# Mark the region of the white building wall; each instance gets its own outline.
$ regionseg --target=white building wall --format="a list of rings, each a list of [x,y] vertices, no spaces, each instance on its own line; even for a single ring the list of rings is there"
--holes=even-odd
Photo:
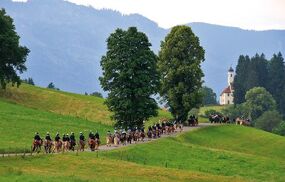
[[[223,93],[220,97],[220,105],[224,105],[233,104],[233,93],[228,93],[230,94],[226,93]]]

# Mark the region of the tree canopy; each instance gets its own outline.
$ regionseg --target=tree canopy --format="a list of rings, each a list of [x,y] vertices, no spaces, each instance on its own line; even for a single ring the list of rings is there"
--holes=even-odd
[[[217,96],[215,92],[210,88],[206,86],[204,86],[201,88],[201,92],[203,97],[202,101],[202,105],[213,105],[217,104]]]
[[[266,131],[271,132],[274,130],[272,129],[278,128],[280,124],[282,121],[282,116],[276,111],[266,111],[256,120],[255,125],[256,127]]]
[[[253,120],[254,120],[261,116],[264,112],[269,111],[275,110],[276,108],[276,103],[273,97],[265,88],[261,87],[256,87],[251,89],[246,93],[245,100],[246,100],[245,105],[249,113],[249,117]]]
[[[278,111],[285,116],[285,69],[284,60],[280,51],[278,54],[274,54],[271,60],[266,60],[264,53],[260,55],[258,54],[251,58],[249,56],[245,56],[241,55],[239,58],[238,63],[236,69],[236,75],[234,81],[234,104],[240,104],[245,102],[245,96],[247,91],[255,87],[263,87],[272,95],[276,102]]]
[[[22,46],[19,45],[19,41],[20,37],[16,34],[15,27],[13,23],[13,19],[9,16],[6,13],[4,9],[1,9],[0,12],[0,87],[4,89],[5,89],[8,83],[12,83],[12,85],[17,84],[17,86],[19,86],[21,82],[20,78],[17,74],[17,72],[19,73],[23,73],[27,69],[25,65],[26,59],[30,50],[26,47]]]
[[[151,97],[158,91],[159,77],[157,70],[157,57],[150,48],[151,45],[147,37],[144,33],[140,32],[135,27],[131,27],[126,31],[119,29],[112,33],[107,40],[107,54],[101,58],[101,64],[103,71],[103,75],[100,79],[100,82],[104,90],[109,92],[105,103],[109,109],[114,113],[112,117],[115,121],[116,125],[124,128],[129,127],[142,127],[144,121],[153,116],[157,116],[157,106],[156,101]]]
[[[159,53],[158,67],[160,75],[161,85],[160,90],[160,94],[167,103],[173,116],[178,120],[185,120],[189,111],[193,108],[197,107],[201,104],[202,100],[202,95],[200,91],[202,85],[202,81],[203,73],[201,69],[201,64],[204,60],[204,56],[205,52],[200,44],[199,39],[192,31],[190,27],[186,26],[175,26],[162,42],[161,45],[161,49]]]

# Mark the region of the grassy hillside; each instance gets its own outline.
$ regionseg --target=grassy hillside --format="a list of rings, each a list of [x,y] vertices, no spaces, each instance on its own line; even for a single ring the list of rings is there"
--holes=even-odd
[[[110,118],[111,113],[109,112],[107,108],[104,104],[104,99],[97,97],[70,93],[43,88],[33,86],[26,84],[22,84],[19,88],[13,87],[8,87],[6,91],[0,90],[0,97],[6,100],[28,107],[45,111],[47,111],[63,115],[73,116],[92,121],[109,125],[113,124]],[[159,113],[160,115],[158,117],[150,118],[150,122],[158,121],[162,117],[171,118],[171,114],[160,109]]]
[[[214,175],[192,171],[173,169],[169,169],[162,167],[155,167],[142,165],[124,161],[113,160],[101,157],[97,158],[95,153],[80,153],[79,156],[72,154],[36,157],[32,158],[28,157],[24,158],[0,158],[0,181],[72,181],[76,182],[83,181],[129,181],[133,182],[138,181],[153,181],[155,182],[160,181],[164,182],[173,181],[190,181],[197,182],[215,181],[219,182],[228,181],[244,181],[239,178]]]
[[[225,176],[238,176],[244,179],[262,181],[285,181],[285,160],[284,156],[285,142],[285,138],[258,130],[251,128],[232,126],[219,126],[206,128],[185,134],[175,138],[168,138],[153,142],[149,144],[133,146],[115,151],[105,153],[106,157],[116,159],[121,159],[126,160],[141,164],[145,164],[153,166],[166,166],[170,168],[188,170],[220,175]]]
[[[48,131],[54,136],[57,131],[61,134],[65,133],[76,132],[77,138],[80,131],[84,132],[86,136],[90,130],[94,131],[98,130],[101,135],[105,135],[107,131],[112,129],[112,127],[108,125],[93,122],[79,118],[69,116],[65,116],[39,110],[27,108],[26,107],[15,104],[4,102],[0,99],[0,131],[1,135],[0,146],[0,153],[4,151],[21,151],[30,149],[34,134],[37,130],[43,136]]]

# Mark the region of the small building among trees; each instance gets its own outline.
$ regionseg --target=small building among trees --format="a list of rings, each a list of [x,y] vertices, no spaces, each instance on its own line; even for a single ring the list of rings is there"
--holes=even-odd
[[[225,105],[234,104],[234,99],[233,94],[234,90],[233,86],[234,78],[234,71],[232,67],[230,67],[228,71],[228,86],[224,89],[220,95],[220,105]]]

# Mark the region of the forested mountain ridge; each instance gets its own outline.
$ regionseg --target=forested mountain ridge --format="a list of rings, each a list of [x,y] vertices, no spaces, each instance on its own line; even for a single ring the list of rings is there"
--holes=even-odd
[[[0,8],[5,8],[8,14],[14,19],[17,31],[21,37],[21,43],[26,46],[31,50],[27,63],[28,71],[22,77],[33,77],[35,83],[41,86],[47,86],[49,82],[54,82],[56,86],[63,90],[80,93],[98,91],[102,91],[98,79],[101,74],[100,60],[106,49],[106,39],[117,27],[125,29],[130,26],[137,26],[139,30],[145,32],[149,38],[154,51],[158,52],[160,44],[169,30],[161,28],[154,22],[138,14],[128,15],[123,15],[118,12],[110,10],[97,10],[90,7],[80,6],[61,0],[30,0],[26,3],[12,2],[9,0],[0,0]],[[206,59],[203,65],[206,85],[214,89],[218,95],[226,84],[226,73],[229,66],[235,66],[240,54],[247,54],[253,56],[254,54],[263,52],[267,57],[271,57],[273,53],[281,52],[285,54],[285,30],[255,31],[244,30],[237,28],[214,25],[202,23],[190,23],[189,25],[200,39],[200,41],[206,52]]]

